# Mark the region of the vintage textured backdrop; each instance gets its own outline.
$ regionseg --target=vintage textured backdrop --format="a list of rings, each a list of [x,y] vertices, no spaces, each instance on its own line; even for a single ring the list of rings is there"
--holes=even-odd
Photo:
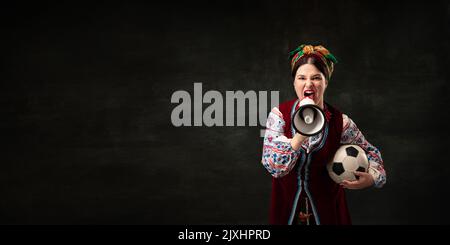
[[[280,101],[294,97],[287,60],[288,51],[301,43],[319,42],[330,49],[340,60],[325,99],[352,117],[369,141],[381,149],[388,175],[388,184],[380,190],[347,191],[354,224],[446,224],[450,218],[448,195],[450,167],[447,157],[448,151],[449,54],[450,6],[448,1],[417,2],[403,1],[343,1],[327,2],[313,1],[264,1],[240,2],[218,1],[157,4],[116,3],[12,4],[2,7],[2,44],[1,127],[3,144],[0,168],[0,224],[267,224],[271,178],[260,163],[262,140],[259,136],[260,127],[173,127],[169,118],[175,105],[170,103],[171,93],[183,89],[193,94],[193,83],[202,82],[204,91],[216,90],[224,95],[227,90],[280,91]]]

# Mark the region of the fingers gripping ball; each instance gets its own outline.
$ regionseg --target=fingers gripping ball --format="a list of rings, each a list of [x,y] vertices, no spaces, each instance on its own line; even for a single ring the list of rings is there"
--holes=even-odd
[[[334,157],[331,162],[327,164],[327,168],[329,175],[336,183],[340,183],[344,180],[354,181],[360,177],[354,174],[354,171],[367,172],[369,164],[368,159],[363,149],[356,145],[342,145],[336,152]]]

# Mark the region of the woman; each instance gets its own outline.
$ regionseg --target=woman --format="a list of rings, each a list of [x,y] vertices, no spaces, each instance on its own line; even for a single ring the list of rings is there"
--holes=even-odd
[[[324,95],[337,60],[327,49],[321,46],[302,45],[290,53],[290,63],[294,89],[298,98],[280,104],[278,108],[273,108],[268,117],[263,149],[262,163],[273,177],[270,216],[270,224],[351,224],[350,217],[343,188],[354,189],[361,189],[373,186],[380,188],[386,183],[386,177],[380,151],[366,140],[353,121],[346,115],[324,101]],[[359,146],[366,152],[370,166],[368,172],[354,172],[360,178],[355,181],[344,181],[340,184],[336,184],[329,176],[325,166],[333,157],[338,148],[344,144],[354,144]],[[325,112],[326,118],[325,127],[319,134],[309,137],[296,133],[291,124],[291,116],[299,106],[299,102],[308,97]]]

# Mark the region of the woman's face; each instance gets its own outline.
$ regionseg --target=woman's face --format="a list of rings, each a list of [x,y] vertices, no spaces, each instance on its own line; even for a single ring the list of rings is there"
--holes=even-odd
[[[323,74],[314,65],[310,64],[302,64],[297,70],[294,80],[294,88],[298,98],[302,100],[307,97],[314,101],[316,105],[323,109],[323,99],[325,90],[327,86],[328,82]]]

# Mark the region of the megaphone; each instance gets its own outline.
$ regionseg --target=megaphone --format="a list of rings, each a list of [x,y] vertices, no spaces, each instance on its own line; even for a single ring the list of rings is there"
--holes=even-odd
[[[294,113],[292,119],[292,123],[295,130],[299,133],[305,136],[312,136],[317,134],[321,132],[325,125],[325,115],[323,111],[320,107],[316,105],[312,99],[308,98],[304,98],[300,103],[300,107]]]

